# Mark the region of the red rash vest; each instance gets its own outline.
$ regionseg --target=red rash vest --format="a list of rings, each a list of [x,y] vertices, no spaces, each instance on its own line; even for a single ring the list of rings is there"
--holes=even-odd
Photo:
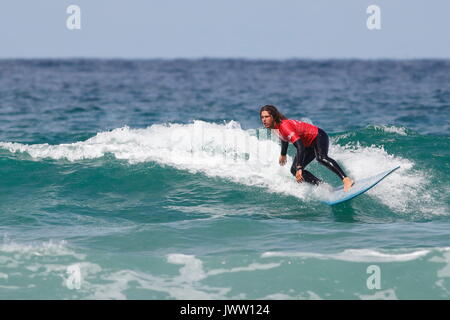
[[[299,139],[301,139],[301,141],[305,147],[310,147],[316,138],[318,134],[318,127],[308,123],[300,121],[289,119],[283,119],[280,124],[275,123],[274,129],[282,140],[289,141],[293,143]]]

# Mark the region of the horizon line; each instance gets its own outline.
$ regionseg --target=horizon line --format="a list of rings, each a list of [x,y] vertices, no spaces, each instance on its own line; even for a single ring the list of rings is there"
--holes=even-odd
[[[45,56],[29,57],[25,56],[11,57],[0,57],[0,60],[169,60],[197,60],[237,60],[260,61],[290,61],[295,60],[324,61],[337,60],[346,61],[350,60],[369,61],[401,61],[424,60],[450,60],[450,57],[287,57],[283,58],[257,57],[211,57],[207,56],[199,57],[127,57],[113,56],[109,57],[93,56]]]

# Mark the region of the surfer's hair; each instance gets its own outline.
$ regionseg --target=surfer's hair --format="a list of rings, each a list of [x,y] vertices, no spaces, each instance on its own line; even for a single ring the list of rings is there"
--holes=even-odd
[[[288,119],[281,113],[280,113],[276,107],[272,105],[265,105],[261,107],[260,112],[260,116],[263,111],[267,111],[272,116],[274,120],[277,124],[281,123],[281,120]]]

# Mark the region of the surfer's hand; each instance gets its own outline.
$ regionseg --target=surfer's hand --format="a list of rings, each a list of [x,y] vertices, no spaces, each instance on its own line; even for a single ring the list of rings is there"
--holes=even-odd
[[[301,169],[296,172],[296,176],[294,177],[296,177],[296,181],[298,182],[302,182],[303,178],[302,175],[302,171]]]
[[[285,165],[287,160],[285,159],[288,157],[281,155],[280,154],[279,163],[282,167],[283,166]]]

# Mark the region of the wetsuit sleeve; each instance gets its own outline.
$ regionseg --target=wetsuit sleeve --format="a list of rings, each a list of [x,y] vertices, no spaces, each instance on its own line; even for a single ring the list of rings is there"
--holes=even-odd
[[[297,154],[296,159],[297,157],[297,162],[295,165],[296,171],[298,166],[301,166],[302,170],[303,169],[305,156],[305,148],[301,140],[302,139],[298,139],[293,143],[297,150]]]
[[[284,141],[280,139],[281,143],[281,154],[282,156],[286,156],[289,144],[289,142],[288,141]]]

